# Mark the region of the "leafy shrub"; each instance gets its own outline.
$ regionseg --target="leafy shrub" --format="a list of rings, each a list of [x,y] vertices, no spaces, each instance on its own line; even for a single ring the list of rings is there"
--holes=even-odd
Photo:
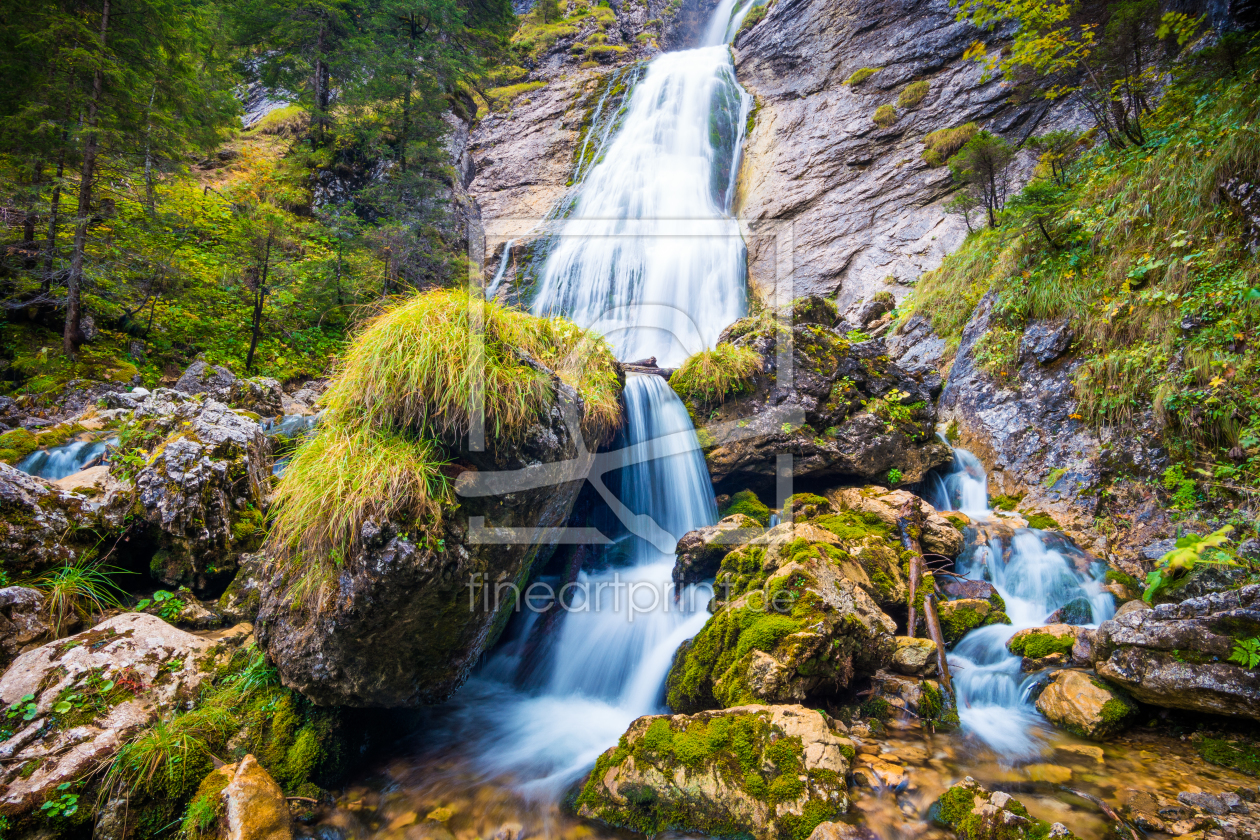
[[[1227,547],[1230,541],[1228,536],[1233,530],[1233,526],[1227,525],[1206,536],[1188,533],[1177,540],[1173,549],[1166,553],[1157,561],[1154,569],[1148,573],[1143,599],[1149,603],[1161,591],[1165,589],[1178,578],[1188,574],[1201,564],[1232,566],[1237,565]]]

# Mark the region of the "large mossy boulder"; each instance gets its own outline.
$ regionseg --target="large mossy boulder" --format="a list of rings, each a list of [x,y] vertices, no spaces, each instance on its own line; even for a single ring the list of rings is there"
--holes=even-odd
[[[964,840],[1077,840],[1076,836],[1062,823],[1050,823],[1035,817],[1017,800],[1007,793],[1000,791],[990,792],[969,776],[948,789],[933,806],[930,812],[935,822],[953,831]]]
[[[240,555],[258,549],[264,534],[263,512],[270,489],[271,443],[256,420],[212,399],[194,400],[173,391],[158,391],[146,399],[134,413],[138,427],[150,436],[166,436],[147,454],[147,463],[135,475],[134,513],[148,525],[148,535],[156,550],[149,564],[152,575],[167,585],[188,586],[198,592],[221,587],[233,578]],[[117,460],[114,469],[126,469],[125,461]]]
[[[941,386],[938,376],[908,373],[890,360],[880,340],[855,340],[837,329],[831,303],[814,297],[797,301],[787,322],[791,340],[790,372],[782,367],[778,358],[779,323],[767,313],[743,319],[727,328],[719,342],[757,351],[763,361],[744,393],[706,411],[706,458],[715,487],[720,492],[774,486],[778,454],[793,454],[793,476],[819,480],[838,478],[882,483],[919,481],[931,469],[951,461],[950,448],[935,438],[935,399]]]
[[[273,523],[259,590],[258,637],[285,682],[322,706],[405,707],[441,702],[464,682],[477,660],[500,636],[535,568],[555,546],[554,530],[565,525],[592,461],[588,457],[622,423],[622,373],[606,341],[559,319],[540,319],[452,290],[419,295],[384,312],[354,341],[325,397],[327,412],[316,433],[299,445],[275,493]],[[483,340],[478,379],[471,374],[468,341],[479,323]],[[475,391],[485,414],[474,418],[470,408]],[[470,434],[477,420],[484,420],[484,441]]]
[[[1093,641],[1094,667],[1099,675],[1128,691],[1137,700],[1157,706],[1260,719],[1260,671],[1228,661],[1240,639],[1260,637],[1260,585],[1249,585],[1239,589],[1195,598],[1176,604],[1162,604],[1151,610],[1130,610],[1100,624]]]
[[[976,628],[998,624],[1011,624],[1010,618],[1003,612],[997,609],[990,600],[970,599],[956,599],[938,602],[938,615],[944,640],[951,645],[962,639],[967,633]]]
[[[819,824],[839,817],[847,811],[846,777],[856,748],[833,721],[816,711],[797,705],[749,706],[691,715],[649,716],[637,719],[615,747],[601,755],[576,801],[579,815],[648,835],[670,830],[696,832],[712,836],[750,836],[759,840],[805,840]]]
[[[872,673],[892,662],[896,623],[880,609],[880,603],[904,602],[907,594],[897,553],[887,544],[890,536],[883,524],[846,511],[805,522],[782,524],[725,557],[716,579],[716,611],[697,635],[678,649],[668,680],[668,702],[674,711],[687,712],[759,702],[771,703],[800,702],[813,695],[834,693],[848,686],[857,674]]]
[[[1139,712],[1138,706],[1122,692],[1112,687],[1096,676],[1075,670],[1064,670],[1056,673],[1049,684],[1043,689],[1036,702],[1036,708],[1054,724],[1080,737],[1095,739],[1101,739],[1121,731],[1133,723]]]

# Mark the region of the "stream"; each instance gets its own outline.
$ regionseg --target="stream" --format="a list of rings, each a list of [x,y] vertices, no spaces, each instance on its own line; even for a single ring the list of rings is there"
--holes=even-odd
[[[520,614],[468,683],[447,704],[427,710],[420,731],[342,792],[335,809],[310,831],[322,840],[503,840],[637,836],[575,818],[562,805],[574,786],[637,716],[665,712],[663,685],[677,646],[704,626],[708,592],[689,588],[676,599],[669,589],[674,553],[629,520],[616,531],[615,542],[577,570],[568,611]],[[730,211],[750,98],[736,79],[727,44],[753,4],[722,0],[699,48],[660,55],[638,73],[616,133],[602,140],[597,161],[575,186],[570,212],[547,249],[530,309],[537,314],[562,314],[607,336],[623,362],[654,356],[664,368],[675,366],[697,350],[714,346],[722,329],[747,313],[745,247]],[[1030,702],[1039,675],[1021,673],[1021,658],[1008,653],[1004,643],[1020,628],[1040,626],[1053,611],[1072,603],[1087,604],[1094,625],[1115,609],[1100,583],[1102,569],[1060,535],[1034,530],[989,508],[984,470],[971,454],[957,449],[953,470],[933,478],[923,492],[938,509],[958,510],[969,516],[968,543],[954,570],[961,576],[990,581],[1006,601],[1013,624],[974,629],[951,652],[962,730],[934,735],[910,720],[892,719],[879,743],[883,758],[905,766],[908,783],[896,792],[854,788],[850,818],[884,839],[952,836],[927,822],[928,807],[949,785],[966,775],[1015,791],[1037,816],[1067,824],[1085,840],[1100,840],[1109,826],[1097,807],[1067,787],[1113,803],[1125,787],[1184,790],[1188,773],[1204,791],[1233,789],[1239,777],[1203,763],[1166,733],[1142,730],[1099,747],[1049,727]],[[649,456],[617,471],[618,499],[630,513],[650,517],[672,540],[718,519],[712,487],[687,411],[663,378],[630,374],[624,391],[628,422],[619,446],[649,448]],[[494,292],[505,270],[509,245],[490,289]]]

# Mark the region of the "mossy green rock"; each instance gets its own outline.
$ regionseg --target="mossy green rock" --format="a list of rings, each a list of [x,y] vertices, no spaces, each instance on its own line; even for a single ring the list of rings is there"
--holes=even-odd
[[[841,548],[838,536],[812,523],[781,525],[726,557],[717,578],[718,608],[696,637],[679,648],[668,679],[668,702],[674,711],[689,712],[759,702],[799,702],[814,694],[843,690],[858,673],[872,673],[891,662],[895,624],[853,576],[864,574],[860,563]]]
[[[1052,723],[1080,737],[1100,739],[1123,730],[1135,721],[1140,709],[1125,693],[1109,685],[1098,677],[1075,670],[1064,670],[1058,672],[1038,697],[1036,706]]]
[[[938,604],[938,613],[944,638],[947,644],[956,643],[967,633],[976,628],[996,624],[1011,624],[1010,618],[1003,612],[996,609],[990,601],[978,599],[960,599],[949,601],[943,601]]]
[[[693,715],[647,716],[635,721],[616,747],[601,755],[576,801],[579,815],[649,835],[668,830],[701,832],[713,836],[745,835],[761,840],[806,840],[817,825],[843,815],[849,806],[845,782],[855,747],[824,714],[798,705],[746,706]]]
[[[742,490],[730,496],[728,502],[721,508],[720,515],[725,518],[737,515],[746,516],[756,521],[763,527],[768,527],[770,518],[771,509],[763,503],[752,490]]]
[[[726,555],[764,532],[764,526],[756,519],[741,513],[735,513],[725,517],[714,525],[688,532],[678,540],[673,578],[676,587],[680,588],[714,576]]]
[[[1032,816],[1020,802],[1004,792],[990,792],[969,776],[948,789],[932,807],[930,812],[934,822],[952,830],[963,840],[1063,840],[1077,840],[1076,836],[1062,823],[1049,823]]]
[[[1058,654],[1070,654],[1077,638],[1077,628],[1067,624],[1051,624],[1046,626],[1021,630],[1014,634],[1007,642],[1007,647],[1010,652],[1030,660],[1038,660]]]

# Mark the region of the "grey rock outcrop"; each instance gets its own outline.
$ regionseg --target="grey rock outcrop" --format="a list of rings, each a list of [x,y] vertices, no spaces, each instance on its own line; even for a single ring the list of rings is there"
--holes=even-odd
[[[55,641],[21,655],[0,679],[0,700],[6,707],[26,701],[34,711],[20,729],[0,745],[0,808],[10,814],[26,812],[55,795],[56,786],[79,779],[86,773],[111,759],[128,738],[178,701],[192,695],[213,669],[210,665],[213,642],[174,628],[154,616],[125,612],[71,638]],[[102,680],[114,680],[114,687],[99,699],[99,710],[83,722],[81,709],[57,711],[58,700],[68,694],[93,692]]]
[[[737,214],[748,221],[751,283],[762,290],[774,289],[782,231],[791,229],[793,296],[806,293],[834,296],[842,311],[885,290],[900,299],[922,272],[935,268],[967,233],[962,218],[943,211],[942,200],[954,189],[947,167],[930,168],[922,157],[924,135],[970,122],[1016,141],[1061,119],[1042,100],[1013,105],[1010,86],[999,78],[985,81],[983,66],[961,56],[976,39],[992,42],[993,37],[957,20],[948,0],[779,0],[760,23],[735,40],[736,68],[740,80],[757,99],[756,124],[747,141]],[[928,81],[929,94],[914,108],[897,107],[898,120],[888,128],[877,127],[871,117],[878,106],[895,102],[907,83]],[[858,86],[843,84],[860,67],[879,71]]]
[[[45,639],[51,631],[51,623],[44,607],[44,595],[36,590],[19,586],[0,587],[0,672],[7,668],[16,656],[29,646]]]
[[[752,392],[707,409],[709,421],[701,435],[702,444],[709,435],[706,458],[715,488],[721,493],[750,488],[768,490],[774,486],[778,454],[792,454],[794,476],[813,480],[842,478],[885,483],[894,468],[904,483],[919,481],[929,470],[951,460],[950,450],[932,435],[936,419],[934,402],[941,380],[933,374],[914,376],[889,361],[879,340],[852,342],[834,328],[794,317],[790,379],[786,388],[780,377],[775,326],[763,318],[746,318],[728,327],[721,340],[754,349],[762,356],[763,369],[755,378]],[[795,308],[814,312],[810,299],[798,303]]]
[[[1102,623],[1097,630],[1093,650],[1095,669],[1105,679],[1128,690],[1138,700],[1154,705],[1217,714],[1241,716],[1260,720],[1260,672],[1228,662],[1237,638],[1260,636],[1260,585],[1251,585],[1236,590],[1190,599],[1178,604],[1163,604],[1152,610],[1134,610]]]
[[[125,508],[114,494],[90,497],[61,489],[51,483],[0,463],[0,564],[10,572],[39,572],[53,566],[74,562],[100,540],[90,529],[95,529],[102,535],[114,533],[121,527]]]
[[[226,403],[230,398],[232,387],[237,380],[236,375],[228,368],[221,366],[211,366],[207,362],[198,360],[192,363],[181,375],[173,387],[177,391],[190,396],[205,394]]]
[[[228,582],[235,571],[238,554],[256,550],[263,536],[262,513],[270,486],[271,444],[258,423],[212,399],[201,402],[184,399],[177,393],[159,388],[134,414],[152,430],[164,432],[170,436],[155,448],[147,465],[135,475],[135,507],[158,547],[150,563],[151,574],[169,585],[187,585],[198,591]]]

